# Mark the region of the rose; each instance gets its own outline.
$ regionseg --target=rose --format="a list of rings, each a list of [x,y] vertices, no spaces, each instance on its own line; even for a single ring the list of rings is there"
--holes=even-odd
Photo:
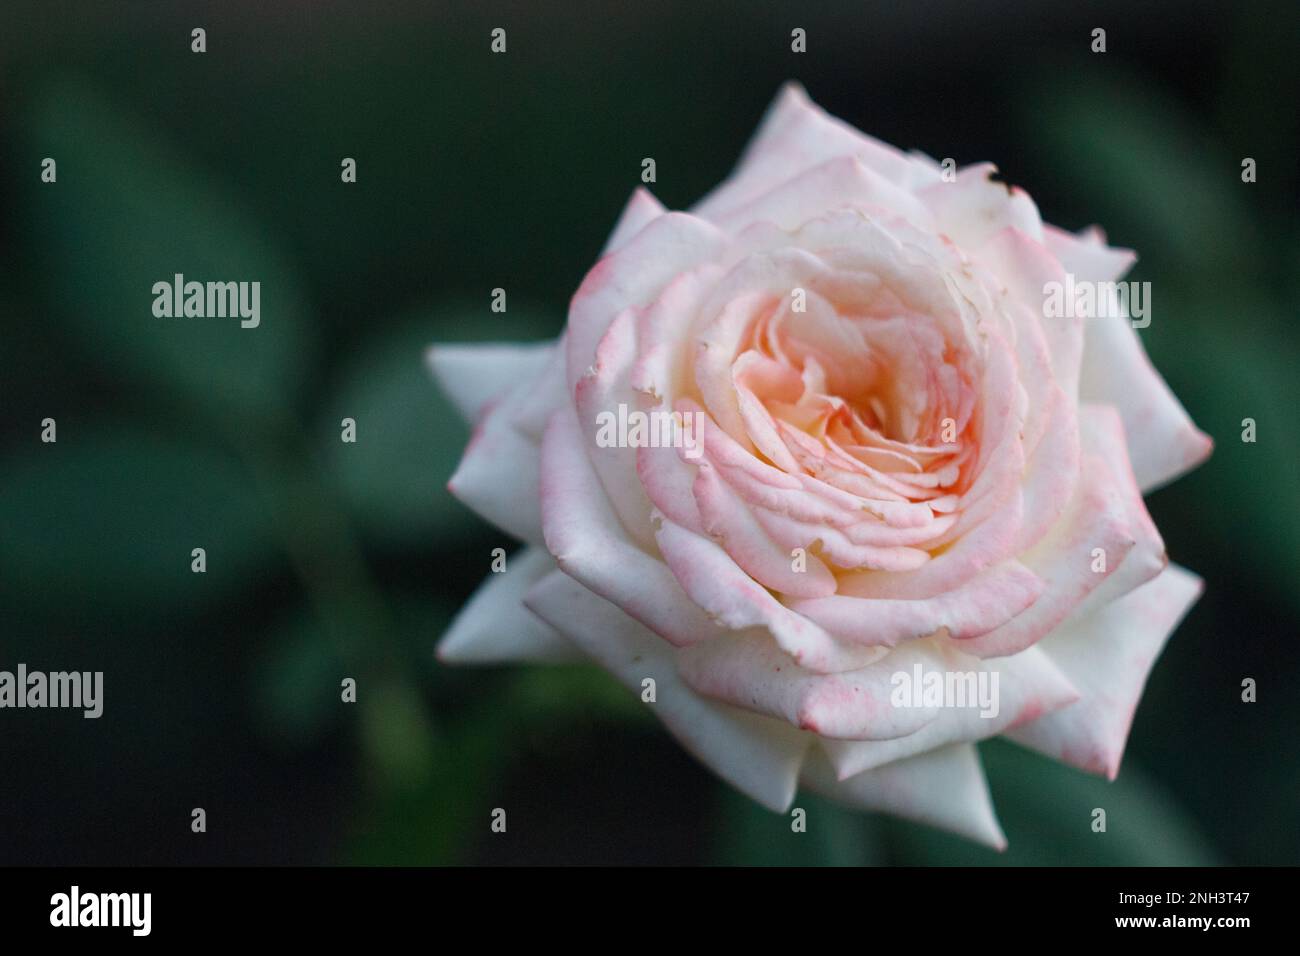
[[[688,748],[730,782],[773,810],[789,808],[799,782],[854,806],[897,814],[1003,846],[974,742],[999,734],[1085,770],[1115,776],[1145,678],[1169,634],[1200,592],[1199,579],[1169,563],[1141,495],[1202,461],[1211,448],[1153,368],[1126,317],[1044,308],[1047,288],[1118,280],[1135,257],[1105,245],[1098,230],[1075,236],[1043,224],[1029,195],[991,180],[991,165],[948,171],[924,156],[903,154],[822,113],[794,85],[783,90],[733,175],[689,213],[668,213],[644,190],[633,195],[600,259],[577,290],[561,340],[544,346],[438,347],[429,356],[438,379],[475,428],[449,489],[466,504],[529,546],[472,598],[438,648],[444,661],[558,659],[580,649],[637,691],[654,685],[653,709]],[[630,411],[659,416],[659,427],[596,441],[598,426]],[[952,698],[964,688],[997,701]]]

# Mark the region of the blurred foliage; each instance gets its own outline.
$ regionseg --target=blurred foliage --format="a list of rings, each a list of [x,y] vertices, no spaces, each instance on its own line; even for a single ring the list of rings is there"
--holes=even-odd
[[[30,116],[20,124],[25,154],[56,157],[59,178],[53,189],[38,183],[27,201],[33,226],[34,276],[72,341],[123,382],[154,382],[176,398],[202,405],[246,428],[251,416],[276,416],[293,407],[298,382],[313,360],[306,305],[298,276],[266,229],[245,213],[230,189],[193,170],[159,134],[85,84],[53,83],[30,104]],[[261,282],[261,314],[268,317],[264,326],[241,330],[238,318],[188,321],[182,318],[160,319],[139,307],[142,291],[163,280],[170,286],[176,273],[200,282],[238,279]]]
[[[195,13],[180,3],[152,16],[89,5],[81,18],[17,4],[0,11],[0,315],[4,316],[5,411],[0,460],[0,660],[107,670],[106,719],[69,724],[62,714],[10,713],[0,742],[0,814],[26,822],[0,844],[0,862],[712,862],[734,864],[1295,863],[1300,857],[1296,628],[1300,531],[1295,306],[1299,294],[1294,43],[1271,25],[1289,6],[1201,11],[1154,3],[1116,18],[1105,57],[1086,54],[1092,14],[1063,6],[1011,21],[954,1],[936,11],[833,3],[800,12],[811,52],[788,54],[788,11],[733,2],[708,7],[672,0],[648,15],[588,2],[546,11],[509,7],[510,54],[486,53],[493,5],[449,11],[411,3],[374,11],[236,3],[202,11],[210,52],[188,52]],[[1173,558],[1204,575],[1209,588],[1154,670],[1120,778],[1110,785],[997,741],[981,747],[1010,849],[1002,856],[918,826],[853,813],[805,794],[806,835],[718,783],[667,739],[635,696],[594,667],[440,668],[431,649],[504,541],[444,492],[468,432],[426,377],[423,350],[434,341],[533,340],[556,334],[567,302],[651,155],[665,204],[685,207],[725,175],[779,83],[793,76],[832,112],[889,141],[966,162],[990,158],[1034,196],[1047,220],[1075,229],[1096,222],[1142,257],[1132,277],[1153,282],[1156,318],[1142,334],[1154,362],[1218,447],[1211,463],[1149,500]],[[174,275],[262,282],[262,324],[153,318],[151,284]],[[208,808],[213,838],[196,843],[187,827],[191,806]],[[488,834],[493,806],[510,807],[510,837]],[[1259,704],[1237,703],[1242,676],[1260,680]],[[58,158],[58,184],[39,183],[41,157]],[[58,444],[39,444],[39,421],[57,418]],[[338,182],[343,156],[358,159],[358,183]],[[1239,181],[1244,155],[1259,160],[1259,183]],[[207,548],[207,574],[190,574],[190,549]],[[508,288],[507,314],[487,308],[495,286]],[[1239,441],[1243,417],[1258,421],[1258,443]],[[357,444],[338,440],[343,417],[357,420]],[[1108,833],[1088,828],[1095,806],[1108,809]],[[358,680],[357,704],[339,702],[345,677]]]

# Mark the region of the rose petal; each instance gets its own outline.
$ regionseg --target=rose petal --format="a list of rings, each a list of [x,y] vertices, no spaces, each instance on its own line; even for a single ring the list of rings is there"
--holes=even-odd
[[[651,222],[668,212],[664,207],[645,187],[638,187],[634,191],[619,218],[601,253],[603,257],[621,248]]]
[[[1015,228],[1036,240],[1042,237],[1042,222],[1035,204],[1024,190],[995,181],[991,177],[998,170],[992,163],[981,163],[959,169],[954,182],[940,182],[924,188],[918,194],[931,210],[938,228],[963,249],[978,250],[995,235],[1009,227]]]
[[[1065,269],[1047,247],[1014,227],[1009,227],[994,235],[977,250],[978,257],[1007,288],[1009,292],[1023,307],[1026,315],[1039,324],[1047,340],[1054,380],[1072,400],[1077,396],[1084,341],[1084,320],[1077,316],[1047,316],[1045,287],[1052,282],[1065,283]]]
[[[882,740],[914,734],[939,715],[935,708],[896,708],[890,705],[890,679],[894,669],[878,662],[859,669],[833,674],[820,674],[800,667],[765,633],[745,633],[720,637],[683,650],[678,656],[678,669],[689,686],[705,696],[787,721],[793,726],[827,737]],[[940,659],[933,649],[918,647],[904,655],[910,660],[923,658],[931,665]]]
[[[904,673],[914,681],[916,664],[922,666],[922,681],[930,673],[974,674],[977,682],[981,673],[989,674],[985,688],[993,692],[992,675],[997,674],[996,694],[987,711],[978,706],[945,706],[935,710],[935,718],[913,734],[886,740],[827,740],[822,743],[841,779],[904,758],[956,742],[973,742],[1001,734],[1008,729],[1077,702],[1080,693],[1046,654],[1033,647],[1011,657],[983,660],[960,653],[951,641],[930,640],[902,645],[874,667],[892,675]]]
[[[748,202],[800,172],[837,157],[854,156],[867,167],[891,182],[910,189],[920,183],[938,181],[939,174],[928,166],[830,116],[810,101],[803,89],[795,83],[788,83],[782,88],[731,176],[696,206],[694,212],[701,216],[718,217]]]
[[[645,678],[655,680],[656,699],[651,708],[684,747],[723,778],[769,809],[783,813],[792,802],[805,752],[812,738],[779,722],[705,700],[684,684],[675,669],[672,648],[645,628],[562,573],[553,571],[532,588],[526,599],[527,607],[568,637],[627,686],[640,694]]]
[[[670,642],[681,646],[705,639],[721,630],[684,592],[665,562],[638,547],[618,520],[603,491],[589,458],[573,409],[557,411],[544,437],[541,458],[541,513],[546,546],[561,569],[600,596],[608,600]]]
[[[589,271],[571,302],[565,336],[567,379],[570,388],[574,388],[595,359],[596,347],[616,315],[630,307],[639,307],[650,303],[674,277],[718,256],[727,246],[727,237],[712,224],[688,214],[671,212],[652,220],[621,247],[603,258]]]
[[[916,600],[870,599],[837,594],[830,597],[790,601],[789,606],[839,639],[862,646],[895,645],[902,641],[925,637],[945,628],[953,638],[971,639],[994,630],[1034,603],[1043,591],[1043,582],[1030,570],[1018,562],[1009,561],[983,572],[958,589],[929,598]]]
[[[1133,470],[1144,494],[1179,477],[1205,460],[1213,450],[1213,441],[1197,428],[1149,359],[1131,320],[1114,315],[1086,320],[1079,398],[1084,401],[1115,405],[1123,418]],[[1134,259],[1131,251],[1106,248],[1095,230],[1074,238],[1058,230],[1047,234],[1048,242],[1077,280],[1097,282],[1113,281],[1123,274]]]
[[[578,383],[574,393],[574,405],[586,441],[588,457],[594,466],[605,494],[614,508],[623,526],[640,546],[653,547],[653,530],[650,523],[651,504],[636,476],[636,449],[621,444],[631,436],[614,434],[614,444],[602,445],[604,419],[618,423],[632,413],[641,414],[637,394],[632,390],[629,379],[637,355],[636,313],[626,309],[615,318],[597,347],[594,364]]]
[[[553,353],[554,343],[464,345],[435,345],[426,350],[427,364],[442,390],[468,423],[476,422],[487,405],[513,388],[522,380],[535,378]]]
[[[1165,562],[1163,543],[1146,513],[1141,496],[1126,465],[1121,425],[1115,412],[1105,407],[1083,406],[1079,420],[1084,453],[1075,501],[1054,530],[1021,559],[1047,583],[1043,595],[1029,609],[995,630],[972,639],[963,649],[983,657],[1017,653],[1045,636],[1122,567],[1132,586],[1157,574]],[[1104,560],[1102,570],[1093,570],[1096,562]]]
[[[840,645],[817,625],[781,604],[770,593],[741,570],[727,553],[713,541],[663,519],[656,535],[660,549],[674,576],[694,604],[705,611],[720,626],[732,631],[759,628],[766,630],[795,662],[810,670],[825,673],[856,669],[878,657],[875,649]]]
[[[736,564],[759,583],[773,590],[796,597],[822,597],[834,594],[836,587],[835,579],[826,566],[815,554],[804,554],[804,568],[796,570],[792,548],[782,547],[768,535],[753,513],[720,478],[716,469],[707,462],[701,462],[697,469],[692,491],[706,532],[719,543]]]
[[[523,596],[532,585],[556,568],[554,561],[542,548],[526,547],[520,552],[508,557],[505,571],[489,574],[454,619],[437,647],[437,658],[444,663],[494,663],[516,661],[561,661],[581,659],[576,647],[558,632],[524,607]]]
[[[865,211],[874,210],[901,215],[917,226],[928,226],[932,220],[928,208],[911,193],[869,168],[854,155],[842,155],[811,167],[756,197],[752,201],[711,218],[724,228],[737,231],[754,222],[768,222],[792,231],[810,220],[829,211],[846,207]]]
[[[987,783],[975,745],[957,744],[882,766],[842,781],[838,781],[828,758],[817,749],[811,751],[805,764],[803,780],[811,789],[857,809],[887,813],[952,832],[1000,850],[1006,849],[1007,842],[996,818]]]
[[[1078,768],[1114,779],[1118,772],[1130,728],[1148,674],[1169,636],[1202,592],[1202,581],[1195,575],[1173,564],[1155,579],[1081,620],[1068,622],[1039,644],[1080,690],[1080,701],[1008,733],[1010,739]]]
[[[456,498],[503,531],[530,544],[541,544],[543,540],[538,493],[538,449],[532,440],[514,428],[509,419],[509,413],[499,403],[486,411],[476,426],[459,464],[448,483],[448,489]]]

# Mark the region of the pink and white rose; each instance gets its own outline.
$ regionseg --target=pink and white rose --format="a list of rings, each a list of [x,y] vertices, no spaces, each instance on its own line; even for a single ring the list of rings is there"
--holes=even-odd
[[[644,189],[634,193],[599,260],[576,291],[561,339],[544,345],[437,346],[429,355],[434,374],[475,430],[449,488],[463,503],[528,546],[476,593],[439,645],[441,659],[455,663],[592,657],[635,690],[655,680],[655,712],[690,751],[734,785],[774,811],[788,809],[800,783],[856,807],[895,814],[1004,846],[974,742],[1000,734],[1063,762],[1114,778],[1146,676],[1166,639],[1201,591],[1198,577],[1170,563],[1141,496],[1201,462],[1212,449],[1155,370],[1126,318],[1045,317],[1043,288],[1050,282],[1119,280],[1135,256],[1106,245],[1097,229],[1076,236],[1043,223],[1030,196],[991,179],[992,165],[969,166],[948,177],[929,157],[899,152],[826,115],[791,85],[780,94],[733,175],[689,212],[668,212]],[[996,675],[997,713],[942,703],[902,707],[891,695],[899,673]],[[675,443],[597,441],[598,423],[621,408],[699,425]]]

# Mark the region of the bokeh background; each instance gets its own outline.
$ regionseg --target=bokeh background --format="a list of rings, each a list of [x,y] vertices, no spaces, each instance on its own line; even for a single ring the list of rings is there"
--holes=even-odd
[[[1114,2],[703,3],[515,2],[5,2],[0,24],[0,668],[105,670],[105,716],[96,722],[65,711],[0,711],[0,863],[428,863],[1294,864],[1300,861],[1300,581],[1297,149],[1298,29],[1294,3]],[[908,823],[849,813],[806,795],[807,835],[728,790],[673,744],[636,698],[590,667],[444,669],[432,659],[433,644],[506,541],[444,492],[467,432],[424,374],[422,347],[435,341],[546,339],[560,328],[567,303],[651,155],[657,162],[656,195],[670,207],[686,207],[727,173],[780,83],[791,77],[833,113],[892,143],[963,163],[990,159],[1035,197],[1046,220],[1075,229],[1097,222],[1142,258],[1131,277],[1153,283],[1154,320],[1142,336],[1153,359],[1218,449],[1208,465],[1148,500],[1172,556],[1207,578],[1207,592],[1168,646],[1147,687],[1119,780],[1109,785],[999,741],[981,747],[1011,849],[1002,856]],[[234,320],[155,320],[150,286],[172,275],[262,281],[262,328],[244,332]],[[489,30],[507,28],[508,54],[489,53]],[[508,834],[489,833],[489,812],[508,808]],[[190,550],[207,548],[208,573],[190,574]],[[339,702],[342,677],[359,681],[357,704]],[[357,158],[358,183],[340,183],[341,158]],[[357,444],[339,442],[341,417],[358,421]],[[808,53],[790,53],[791,28],[807,29]],[[508,313],[489,311],[492,288],[508,290]],[[190,53],[191,28],[206,28],[208,52]],[[38,440],[44,417],[57,419],[57,445]],[[39,182],[45,156],[57,159],[58,184]],[[1258,680],[1258,703],[1240,702],[1242,678]],[[1105,836],[1087,826],[1098,805],[1110,814]],[[207,810],[208,833],[190,832],[192,807]],[[1096,26],[1107,29],[1107,53],[1088,50]],[[1258,160],[1258,182],[1240,180],[1245,156]],[[1258,442],[1240,441],[1245,417],[1257,420]]]

